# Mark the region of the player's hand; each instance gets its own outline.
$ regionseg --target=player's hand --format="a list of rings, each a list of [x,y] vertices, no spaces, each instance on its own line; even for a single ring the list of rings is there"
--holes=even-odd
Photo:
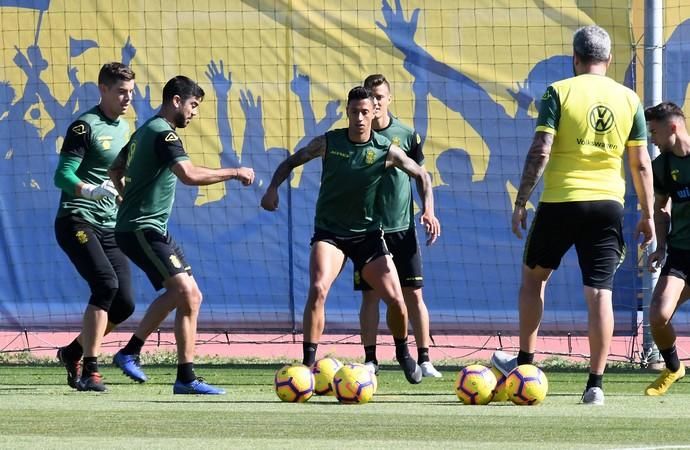
[[[269,187],[264,195],[261,200],[261,207],[268,211],[274,211],[278,208],[279,202],[279,198],[278,194],[277,189]]]
[[[245,186],[251,185],[256,177],[252,168],[241,167],[237,169],[237,174],[235,178],[241,182]]]
[[[515,206],[512,216],[512,230],[513,234],[515,234],[517,238],[522,239],[522,234],[521,230],[525,230],[527,221],[527,211],[525,206]]]
[[[101,200],[105,198],[115,198],[118,194],[111,181],[107,180],[100,185],[84,184],[81,188],[81,196],[90,200],[97,201]]]
[[[641,218],[637,224],[635,233],[638,240],[642,236],[642,239],[640,246],[643,250],[651,243],[653,239],[655,234],[654,224],[652,218]]]
[[[666,258],[666,252],[664,248],[658,248],[648,256],[648,270],[653,273],[663,266]]]
[[[427,237],[426,245],[428,246],[433,244],[440,235],[441,231],[441,227],[439,222],[435,215],[425,213],[421,215],[420,222],[424,226]]]

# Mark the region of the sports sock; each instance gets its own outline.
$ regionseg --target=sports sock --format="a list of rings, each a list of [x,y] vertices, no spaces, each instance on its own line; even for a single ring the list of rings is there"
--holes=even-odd
[[[401,361],[409,357],[409,350],[407,344],[407,336],[403,338],[394,338],[396,357],[397,361]]]
[[[318,344],[307,342],[303,342],[303,364],[307,366],[311,366],[316,360],[316,355]]]
[[[664,350],[659,350],[659,351],[663,358],[665,362],[666,367],[672,372],[677,372],[680,368],[680,361],[678,357],[676,348],[675,344],[668,349]]]
[[[590,389],[591,387],[595,387],[602,388],[603,378],[603,374],[596,374],[590,373],[589,376],[587,384],[586,389]]]
[[[129,355],[137,355],[141,353],[142,348],[145,342],[139,338],[135,335],[132,336],[128,343],[120,350],[122,354]]]
[[[378,363],[376,355],[376,345],[373,345],[369,346],[364,346],[365,356],[365,363],[368,362],[373,362],[377,364]]]
[[[181,363],[183,364],[178,364],[177,369],[177,380],[183,383],[188,383],[195,380],[196,376],[194,370],[194,363]]]
[[[425,362],[429,362],[430,361],[429,354],[429,348],[427,347],[418,347],[418,362],[420,365]]]
[[[533,364],[534,358],[534,353],[529,353],[521,350],[518,352],[517,359],[517,365],[529,364]]]
[[[84,361],[82,373],[82,378],[87,378],[93,373],[98,373],[98,366],[97,357],[84,357]]]
[[[76,338],[72,342],[63,348],[62,353],[63,358],[69,361],[76,361],[81,359],[83,355],[83,349],[81,345]]]

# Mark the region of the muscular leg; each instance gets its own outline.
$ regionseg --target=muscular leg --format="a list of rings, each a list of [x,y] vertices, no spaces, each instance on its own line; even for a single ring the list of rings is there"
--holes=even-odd
[[[331,244],[321,241],[317,241],[312,246],[310,257],[310,284],[303,317],[304,335],[303,339],[305,343],[319,344],[325,323],[325,304],[326,298],[332,284],[340,272],[346,260],[341,250]],[[314,361],[306,361],[310,363]]]
[[[397,271],[390,255],[385,255],[377,258],[364,266],[362,270],[362,275],[367,282],[381,297],[387,303],[387,324],[394,338],[403,338],[407,337],[407,310],[398,278]]]
[[[418,348],[428,348],[430,344],[429,329],[429,316],[428,311],[423,299],[421,288],[409,287],[403,287],[402,290],[405,302],[414,332],[416,342]]]
[[[614,321],[612,302],[612,291],[607,289],[599,289],[585,286],[584,292],[588,305],[589,312],[588,316],[589,328],[590,364],[590,374],[602,375],[605,369],[607,357],[613,333]]]
[[[659,349],[669,349],[675,344],[676,336],[671,320],[678,306],[685,301],[680,299],[687,299],[690,291],[686,286],[684,280],[671,276],[660,276],[654,291],[652,300],[650,306],[650,325],[653,338]]]
[[[544,291],[548,280],[553,270],[537,266],[533,269],[523,264],[521,287],[519,293],[520,348],[521,352],[532,354],[535,352],[538,331],[542,317],[544,305]]]
[[[362,303],[360,309],[360,313],[359,317],[360,321],[362,346],[366,347],[371,346],[375,346],[377,342],[378,325],[380,320],[379,311],[379,295],[373,290],[368,290],[366,291],[362,291]]]
[[[194,278],[185,273],[175,275],[164,282],[165,289],[173,295],[176,300],[176,313],[174,330],[177,344],[178,360],[178,364],[192,363],[194,360],[194,352],[195,346],[198,315],[202,301],[202,295]]]

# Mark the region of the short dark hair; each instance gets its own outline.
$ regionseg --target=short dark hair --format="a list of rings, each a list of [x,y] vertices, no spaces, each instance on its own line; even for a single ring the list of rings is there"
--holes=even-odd
[[[135,74],[130,67],[119,62],[111,62],[103,65],[99,71],[98,80],[99,85],[103,84],[108,87],[111,87],[120,81],[129,81],[135,79]]]
[[[390,92],[390,85],[388,81],[384,75],[380,74],[373,74],[366,77],[364,81],[363,86],[368,89],[371,90],[385,83]]]
[[[350,90],[348,94],[347,105],[348,105],[353,101],[357,101],[367,99],[371,100],[372,102],[376,102],[370,90],[362,86],[356,86]]]
[[[163,88],[162,99],[164,103],[170,101],[176,94],[184,101],[191,97],[195,97],[203,100],[205,93],[203,89],[193,80],[183,75],[178,75],[168,81]]]
[[[685,119],[682,109],[674,103],[670,102],[663,102],[656,105],[645,109],[645,117],[646,121],[666,121],[676,117],[679,118]]]

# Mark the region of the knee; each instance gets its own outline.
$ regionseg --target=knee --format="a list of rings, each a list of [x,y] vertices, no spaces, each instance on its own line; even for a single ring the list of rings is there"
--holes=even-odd
[[[128,319],[135,311],[135,304],[131,291],[124,292],[121,288],[114,297],[110,310],[108,312],[108,321],[117,325]]]
[[[653,302],[650,308],[650,326],[657,329],[666,327],[670,323],[671,315],[666,313],[659,307],[658,302]]]
[[[180,289],[179,296],[178,309],[182,309],[186,311],[194,312],[199,310],[203,299],[203,295],[197,286],[195,284],[187,286]]]
[[[91,296],[89,300],[89,304],[105,311],[109,311],[116,295],[119,287],[118,281],[116,277],[113,277],[105,280],[99,280],[99,282],[91,285]]]
[[[404,299],[405,303],[408,308],[413,308],[420,309],[421,305],[423,305],[423,298],[421,294],[421,289],[407,290],[403,288]]]
[[[325,304],[325,301],[330,288],[331,287],[322,282],[318,281],[311,284],[309,290],[309,300],[311,304],[317,305],[321,305]]]

